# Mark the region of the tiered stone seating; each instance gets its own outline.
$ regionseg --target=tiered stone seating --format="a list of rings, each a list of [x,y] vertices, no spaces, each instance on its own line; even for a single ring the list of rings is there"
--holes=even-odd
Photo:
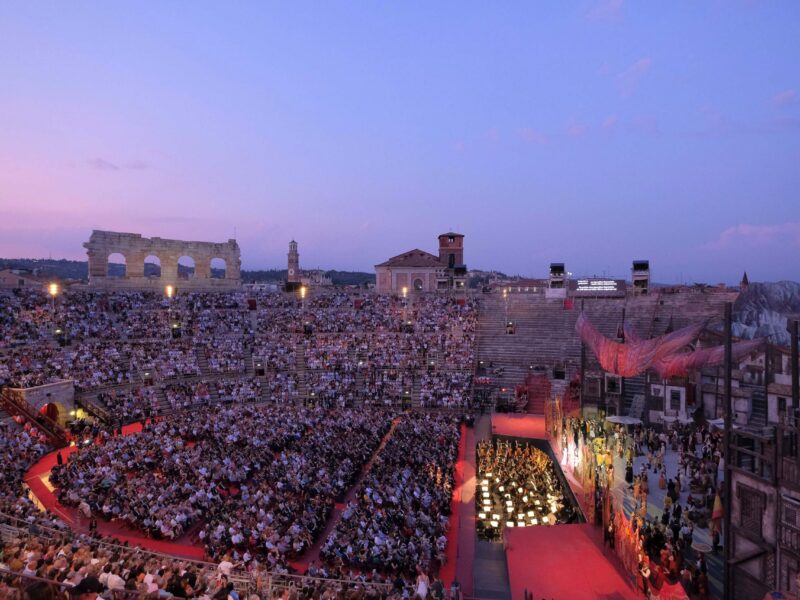
[[[657,291],[647,296],[629,296],[625,298],[575,299],[571,309],[560,299],[546,299],[542,293],[521,294],[509,294],[505,300],[499,292],[486,297],[479,321],[477,358],[489,371],[502,369],[502,373],[496,375],[497,383],[513,392],[515,386],[523,383],[528,372],[545,372],[552,379],[554,366],[564,364],[566,382],[580,369],[581,342],[575,331],[575,323],[582,306],[591,322],[606,336],[615,339],[623,322],[623,308],[626,322],[642,339],[664,334],[670,322],[675,329],[710,318],[715,318],[718,325],[724,310],[724,302],[735,300],[738,291],[705,291],[685,290],[678,293],[661,293]],[[633,394],[643,393],[643,378],[641,382],[631,382],[629,404]],[[587,352],[587,370],[599,370],[599,365],[591,352]],[[506,333],[506,320],[514,323],[515,334]]]

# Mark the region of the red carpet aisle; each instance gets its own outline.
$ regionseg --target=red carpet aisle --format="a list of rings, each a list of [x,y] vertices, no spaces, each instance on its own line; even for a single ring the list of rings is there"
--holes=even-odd
[[[594,540],[594,531],[590,524],[505,529],[504,537],[513,600],[523,600],[525,589],[534,598],[581,600],[597,600],[601,598],[611,600],[635,600],[641,597],[614,567]]]
[[[451,504],[451,513],[449,524],[448,540],[446,550],[446,563],[441,569],[439,575],[447,589],[455,578],[457,562],[464,560],[459,554],[459,535],[461,528],[461,517],[462,495],[464,491],[465,473],[465,459],[468,435],[473,431],[468,429],[463,423],[460,427],[461,434],[454,476],[455,481]]]
[[[46,508],[54,513],[76,531],[88,534],[88,520],[79,516],[77,509],[60,505],[48,480],[50,471],[57,463],[57,452],[52,452],[42,457],[26,474],[25,481],[34,495]],[[188,539],[171,542],[155,540],[145,537],[142,533],[119,522],[109,522],[98,518],[98,531],[103,535],[112,536],[121,542],[126,542],[133,546],[139,546],[156,552],[160,552],[197,560],[205,559],[203,548],[192,545]],[[141,431],[142,427],[139,423],[123,427],[123,436]],[[60,450],[64,459],[76,451],[75,446]]]
[[[357,500],[357,494],[364,480],[369,473],[378,457],[392,437],[399,422],[399,418],[395,418],[390,427],[371,457],[364,466],[360,474],[345,496],[343,502],[336,504],[331,512],[324,529],[315,543],[299,558],[289,563],[297,572],[305,574],[312,562],[319,562],[321,548],[341,519],[342,513],[348,504]]]
[[[475,519],[475,506],[474,502],[476,483],[475,471],[476,467],[476,437],[474,428],[466,428],[466,434],[462,440],[466,447],[464,453],[460,452],[460,460],[463,456],[463,475],[460,502],[457,509],[460,513],[458,524],[458,531],[453,531],[453,536],[457,536],[458,547],[455,559],[455,575],[460,584],[463,595],[468,596],[473,595],[473,574],[475,562],[475,546],[476,542]],[[444,579],[448,588],[452,580]],[[452,560],[448,554],[448,561]]]

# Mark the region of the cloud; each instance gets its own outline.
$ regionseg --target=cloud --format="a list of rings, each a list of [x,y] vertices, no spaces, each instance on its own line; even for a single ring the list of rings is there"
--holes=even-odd
[[[790,222],[781,224],[767,225],[738,224],[724,230],[717,239],[707,244],[707,248],[721,250],[743,245],[754,246],[761,246],[779,243],[788,244],[794,246],[800,246],[800,222]]]
[[[88,161],[89,166],[94,169],[104,171],[137,170],[143,170],[151,168],[149,164],[140,160],[136,160],[125,163],[116,163],[99,157]]]
[[[574,119],[571,119],[567,125],[566,131],[567,135],[574,138],[578,138],[584,136],[588,131],[588,126],[581,123]]]
[[[797,91],[793,89],[787,89],[775,95],[772,100],[774,105],[779,107],[783,107],[791,104],[795,102],[797,98]]]
[[[98,170],[109,171],[119,171],[121,167],[111,162],[101,158],[96,158],[88,161],[88,162],[91,167]]]
[[[653,62],[651,57],[643,57],[634,62],[632,65],[618,74],[616,79],[622,96],[625,97],[631,96],[636,90],[640,81],[650,72]]]
[[[527,128],[522,128],[519,132],[520,137],[523,142],[531,144],[546,144],[548,141],[548,137],[544,134],[534,129],[525,127]]]
[[[624,3],[624,0],[599,0],[586,14],[586,18],[593,20],[612,20],[618,18]]]
[[[615,127],[618,122],[618,116],[613,114],[608,116],[602,121],[601,126],[602,130],[611,130]]]

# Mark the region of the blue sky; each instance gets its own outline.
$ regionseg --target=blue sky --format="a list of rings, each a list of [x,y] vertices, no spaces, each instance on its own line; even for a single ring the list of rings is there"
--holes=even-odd
[[[368,270],[388,257],[414,247],[435,251],[436,234],[454,228],[464,233],[468,266],[541,276],[551,261],[565,262],[574,274],[627,275],[633,258],[649,258],[657,281],[737,281],[745,268],[753,281],[800,278],[800,2],[729,1],[654,3],[604,0],[569,3],[404,3],[2,2],[0,17],[0,256],[84,257],[82,245],[94,227],[185,239],[225,240],[237,233],[245,268],[284,266],[288,240],[298,239],[302,266]]]

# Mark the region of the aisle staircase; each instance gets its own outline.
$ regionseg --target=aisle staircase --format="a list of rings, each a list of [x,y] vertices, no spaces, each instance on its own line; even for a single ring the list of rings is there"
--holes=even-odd
[[[20,416],[26,421],[37,427],[47,438],[49,443],[56,448],[60,448],[67,445],[67,440],[66,431],[56,422],[44,415],[39,413],[23,398],[22,398],[9,389],[4,389],[0,394],[0,410],[12,417]]]
[[[249,376],[254,376],[255,372],[252,348],[246,344],[243,348],[243,355],[245,366],[245,373]]]
[[[198,365],[203,376],[210,376],[212,375],[209,364],[208,357],[206,353],[204,348],[198,346],[195,350]]]
[[[307,368],[305,356],[305,348],[302,337],[297,337],[295,340],[295,369],[297,376],[297,392],[298,402],[302,404],[305,402],[308,397],[308,388],[306,380],[306,374]]]

